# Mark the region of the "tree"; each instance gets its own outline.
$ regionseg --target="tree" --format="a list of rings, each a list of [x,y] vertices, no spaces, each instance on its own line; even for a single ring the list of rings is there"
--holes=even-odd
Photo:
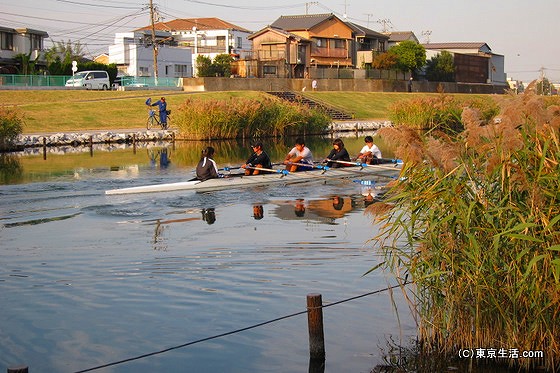
[[[388,52],[396,55],[397,59],[396,68],[403,72],[413,72],[418,69],[424,66],[426,62],[426,52],[424,47],[416,42],[407,40],[400,43],[390,48]]]
[[[215,76],[228,77],[231,75],[231,65],[234,60],[229,54],[218,54],[214,59],[212,63],[214,69]]]
[[[83,47],[80,42],[73,43],[73,42],[69,40],[65,42],[53,42],[53,46],[46,51],[44,55],[47,63],[47,68],[51,75],[71,75],[71,65],[72,61],[82,61],[85,53]]]
[[[36,69],[36,64],[38,59],[38,55],[33,61],[31,57],[32,52],[27,53],[29,54],[22,53],[15,55],[14,58],[18,63],[19,69],[19,73],[23,75],[27,75],[34,74]]]
[[[426,78],[431,81],[447,82],[451,82],[455,81],[455,67],[454,63],[453,56],[450,52],[446,51],[442,51],[442,52],[433,57],[427,62],[426,73]]]
[[[372,66],[376,69],[385,70],[389,70],[394,69],[397,63],[397,57],[394,53],[390,52],[387,52],[379,54],[373,58]]]
[[[198,55],[196,59],[196,64],[197,76],[202,77],[207,77],[214,76],[212,69],[212,62],[210,58],[206,56],[202,55]]]

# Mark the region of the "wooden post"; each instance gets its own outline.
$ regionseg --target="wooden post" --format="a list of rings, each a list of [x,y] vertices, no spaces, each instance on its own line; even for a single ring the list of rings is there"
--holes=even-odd
[[[93,157],[93,137],[94,136],[90,135],[89,141],[90,157]]]
[[[46,137],[43,137],[43,159],[46,160],[47,158],[47,142]]]
[[[26,366],[15,366],[13,367],[8,367],[7,369],[7,373],[28,373],[28,367]]]
[[[132,137],[133,150],[133,154],[136,154],[136,134],[134,133]]]
[[[324,333],[323,328],[322,298],[321,294],[308,294],[307,297],[308,325],[309,337],[310,359],[325,359]]]

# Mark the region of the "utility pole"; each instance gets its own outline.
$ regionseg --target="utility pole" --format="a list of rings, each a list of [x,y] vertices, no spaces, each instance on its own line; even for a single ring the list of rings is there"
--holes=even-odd
[[[392,28],[392,25],[390,19],[380,19],[376,22],[379,23],[383,25],[382,30],[383,33],[386,33],[388,31],[388,27],[390,24]]]
[[[153,0],[150,0],[149,5],[150,3],[150,7],[151,29],[152,42],[153,52],[153,59],[154,77],[156,85],[157,85],[158,73],[158,65],[157,61],[158,53],[158,47],[156,39],[155,30],[155,20],[156,16],[153,5]]]

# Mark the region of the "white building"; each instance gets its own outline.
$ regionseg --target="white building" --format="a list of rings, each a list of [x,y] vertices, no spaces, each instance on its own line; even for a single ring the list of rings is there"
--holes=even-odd
[[[119,33],[115,34],[115,40],[113,45],[109,46],[109,63],[113,63],[117,65],[120,72],[126,75],[141,77],[150,77],[154,76],[154,54],[151,31],[145,30],[132,31],[134,32]],[[178,47],[171,34],[165,31],[156,31],[156,39],[158,42],[158,54],[157,59],[158,77],[163,78],[169,78],[192,77],[192,53],[190,48]]]
[[[167,22],[161,22],[154,25],[157,30],[170,32],[178,46],[191,48],[192,52],[192,60],[195,64],[198,56],[203,55],[213,60],[217,55],[224,54],[228,54],[237,59],[244,59],[250,56],[252,47],[252,43],[248,38],[252,32],[243,28],[217,18],[194,18],[190,19],[178,19]],[[152,28],[150,26],[137,30],[145,32]],[[197,75],[195,70],[193,75]]]

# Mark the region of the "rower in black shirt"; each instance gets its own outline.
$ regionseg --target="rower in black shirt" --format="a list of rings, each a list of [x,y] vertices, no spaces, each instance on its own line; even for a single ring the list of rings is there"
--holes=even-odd
[[[245,164],[240,167],[245,168],[245,175],[256,175],[262,173],[268,172],[254,168],[262,168],[271,169],[272,165],[269,157],[267,153],[263,149],[263,143],[259,141],[252,144],[253,153],[248,159]]]
[[[196,175],[198,180],[205,181],[209,179],[223,177],[223,175],[218,173],[218,169],[216,163],[213,158],[215,152],[214,148],[209,146],[202,151],[202,156],[196,168]]]

